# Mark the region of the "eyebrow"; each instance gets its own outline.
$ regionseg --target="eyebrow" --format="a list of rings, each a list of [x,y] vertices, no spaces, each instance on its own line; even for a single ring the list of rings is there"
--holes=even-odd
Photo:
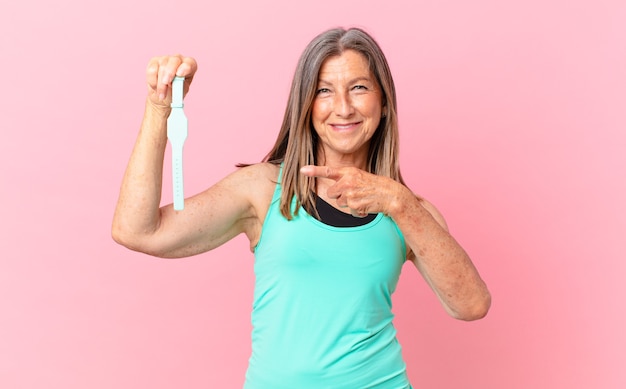
[[[365,76],[361,76],[350,80],[348,83],[349,84],[353,84],[362,81],[373,82],[371,78]],[[323,79],[319,78],[318,80],[318,84],[325,84],[332,85],[332,82],[327,81]]]

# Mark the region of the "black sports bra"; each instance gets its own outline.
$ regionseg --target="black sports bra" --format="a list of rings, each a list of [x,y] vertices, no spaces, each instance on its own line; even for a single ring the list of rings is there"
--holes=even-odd
[[[377,214],[368,214],[367,216],[362,218],[353,216],[351,214],[345,213],[337,209],[316,195],[316,206],[319,217],[319,220],[325,224],[336,227],[355,227],[364,225],[374,220],[377,216]]]

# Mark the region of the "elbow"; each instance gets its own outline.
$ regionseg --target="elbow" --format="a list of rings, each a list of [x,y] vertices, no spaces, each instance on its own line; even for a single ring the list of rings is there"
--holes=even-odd
[[[159,252],[146,243],[149,241],[144,237],[120,227],[119,225],[113,224],[111,231],[111,236],[114,241],[127,249],[157,257],[167,257],[164,253]]]
[[[489,311],[491,304],[491,295],[486,289],[485,291],[475,296],[468,301],[466,301],[462,304],[458,304],[452,305],[448,304],[444,304],[444,307],[447,312],[452,318],[463,321],[473,321],[481,319],[485,317]]]
[[[113,224],[111,231],[111,237],[116,243],[121,245],[131,250],[136,251],[141,251],[138,243],[138,239],[132,234],[120,227],[119,225]]]
[[[124,242],[125,242],[125,236],[124,232],[120,227],[118,223],[117,224],[115,220],[114,221],[111,228],[111,236],[114,242],[115,242],[121,245],[126,246]]]
[[[454,318],[459,320],[466,321],[473,321],[481,319],[485,317],[488,313],[491,306],[491,296],[489,292],[485,292],[485,294],[476,299],[462,309],[454,310],[451,314]]]

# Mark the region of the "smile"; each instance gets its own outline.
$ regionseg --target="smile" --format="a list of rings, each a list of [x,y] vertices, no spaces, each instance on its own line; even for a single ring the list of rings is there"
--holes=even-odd
[[[352,129],[356,127],[361,123],[359,122],[355,122],[357,123],[338,124],[330,124],[330,125],[333,129],[340,130],[348,130]]]

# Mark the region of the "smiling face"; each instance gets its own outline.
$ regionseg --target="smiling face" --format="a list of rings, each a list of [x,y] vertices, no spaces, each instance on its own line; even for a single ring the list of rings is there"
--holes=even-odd
[[[347,50],[339,56],[330,57],[321,65],[317,90],[312,109],[312,121],[314,129],[319,137],[321,150],[318,150],[318,163],[328,165],[350,165],[365,169],[370,140],[379,125],[383,111],[381,90],[374,76],[370,71],[367,59],[361,54],[353,50]]]

